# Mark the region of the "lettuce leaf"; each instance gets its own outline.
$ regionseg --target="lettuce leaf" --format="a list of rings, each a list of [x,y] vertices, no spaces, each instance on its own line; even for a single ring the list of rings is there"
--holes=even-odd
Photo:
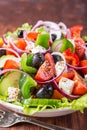
[[[34,113],[42,111],[48,109],[54,109],[54,110],[58,108],[62,108],[68,106],[69,106],[68,98],[67,100],[66,98],[61,100],[55,99],[33,99],[29,98],[31,99],[25,99],[23,103],[24,105],[23,104],[24,108],[24,113],[30,115],[34,114]]]
[[[80,110],[78,111],[83,112],[86,107],[87,109],[87,94],[84,95],[77,99],[72,101],[71,106],[72,109],[75,110]]]

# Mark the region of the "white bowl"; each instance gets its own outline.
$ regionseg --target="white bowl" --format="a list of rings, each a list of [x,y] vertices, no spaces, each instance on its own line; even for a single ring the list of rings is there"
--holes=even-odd
[[[39,112],[37,112],[31,116],[40,117],[53,117],[66,115],[72,113],[76,111],[72,110],[68,107],[65,108],[59,108],[54,110],[50,110],[50,109]],[[16,112],[16,113],[25,115],[23,112],[23,107],[19,106],[9,103],[5,102],[1,100],[0,101],[0,105],[5,108],[14,112]]]

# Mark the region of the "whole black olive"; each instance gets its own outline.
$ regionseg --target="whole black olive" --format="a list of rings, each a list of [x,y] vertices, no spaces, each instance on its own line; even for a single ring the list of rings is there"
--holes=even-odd
[[[6,55],[6,50],[0,50],[0,57],[4,55]]]
[[[21,31],[18,31],[18,38],[23,38],[23,30],[19,30]]]
[[[61,56],[57,55],[53,54],[55,55],[52,55],[55,63],[58,61],[62,61],[62,60]]]
[[[56,40],[57,36],[56,34],[51,34],[52,40],[54,42]]]
[[[45,59],[43,54],[41,53],[36,53],[33,55],[32,62],[32,66],[38,69],[44,61]]]
[[[52,84],[45,84],[47,85],[42,85],[42,87],[38,90],[36,94],[36,98],[51,98],[51,97],[53,93],[53,89],[54,89]]]

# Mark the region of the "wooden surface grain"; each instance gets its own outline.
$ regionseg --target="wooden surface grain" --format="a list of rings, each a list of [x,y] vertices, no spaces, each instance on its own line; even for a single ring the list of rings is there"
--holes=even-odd
[[[34,25],[38,20],[47,20],[55,22],[59,22],[61,21],[63,22],[69,27],[73,25],[79,24],[83,25],[84,29],[82,33],[86,35],[87,35],[87,1],[85,0],[0,0],[0,36],[8,31],[14,31],[17,27],[26,22],[27,22]],[[64,116],[59,117],[45,118],[37,118],[40,120],[44,121],[48,123],[54,124],[70,128],[72,128],[75,130],[87,130],[87,110],[85,110],[83,114],[79,112],[75,112],[75,113]],[[24,123],[20,123],[10,128],[0,128],[0,130],[46,130],[44,129],[31,124]]]

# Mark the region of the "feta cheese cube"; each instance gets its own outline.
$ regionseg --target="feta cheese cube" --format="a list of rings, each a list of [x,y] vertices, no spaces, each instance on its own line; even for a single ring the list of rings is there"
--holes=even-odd
[[[65,93],[70,94],[72,93],[74,85],[74,81],[64,77],[62,77],[59,82],[59,88],[63,90]]]
[[[62,70],[63,72],[64,66],[64,61],[58,61],[55,66],[56,74],[57,75],[61,74]],[[64,71],[67,71],[67,67],[66,67]]]
[[[20,90],[18,88],[10,87],[8,89],[8,97],[7,101],[9,102],[16,101],[18,98]]]

